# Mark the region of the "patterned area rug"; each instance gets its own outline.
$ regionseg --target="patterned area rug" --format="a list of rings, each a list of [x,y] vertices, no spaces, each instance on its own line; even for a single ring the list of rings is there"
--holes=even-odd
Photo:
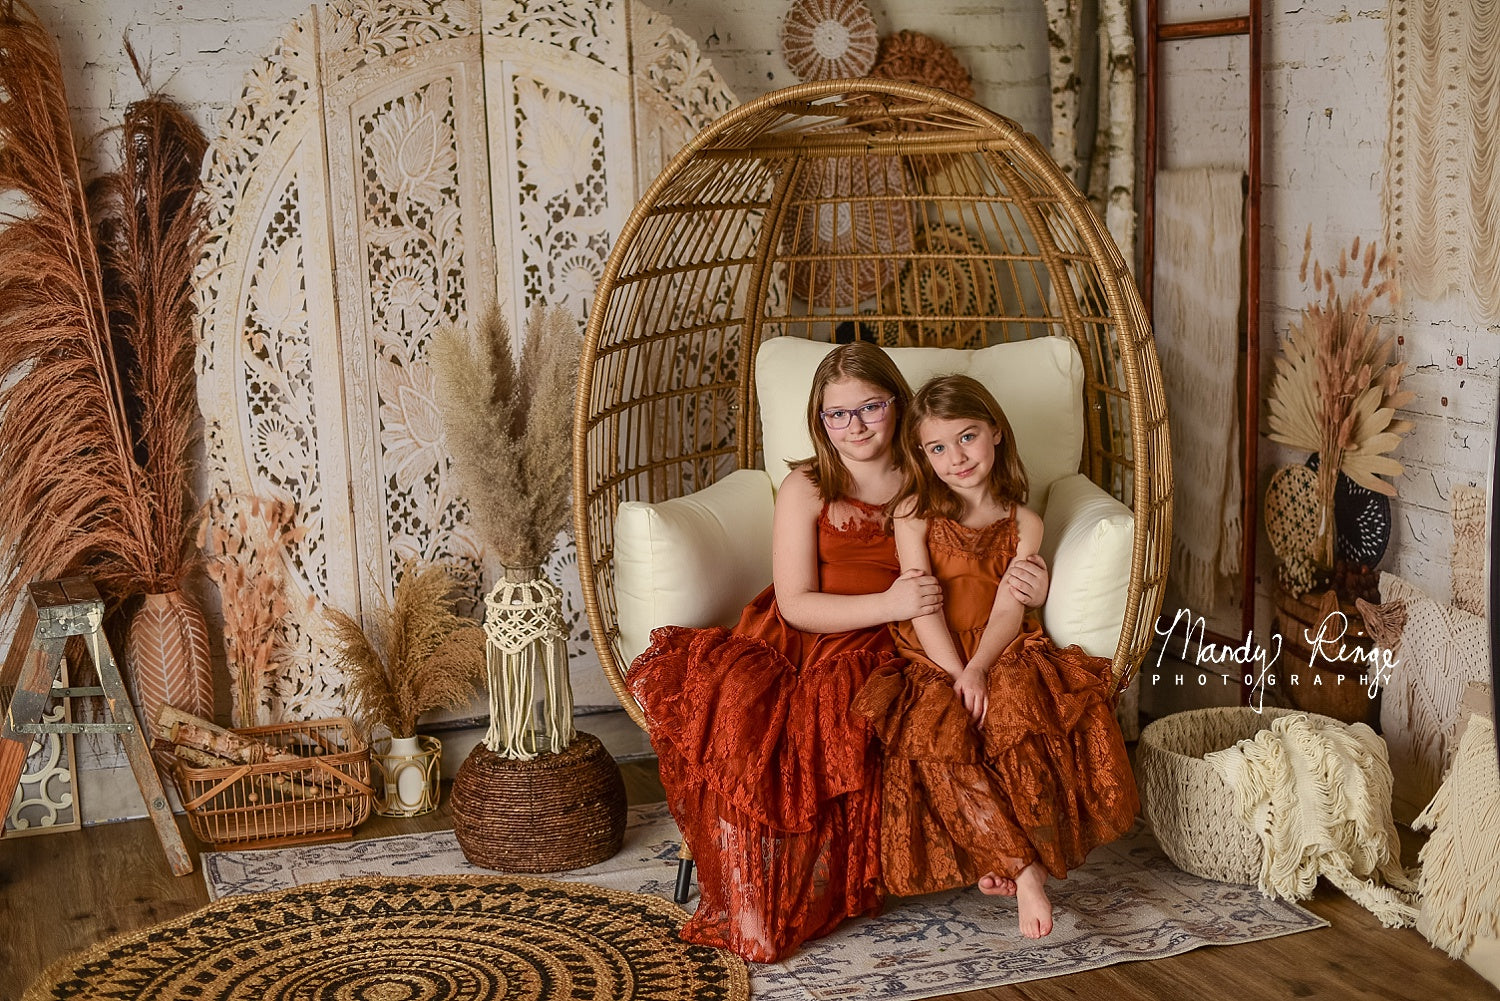
[[[905,1001],[1079,972],[1117,963],[1172,956],[1203,946],[1249,942],[1327,926],[1327,922],[1294,903],[1264,898],[1255,887],[1207,881],[1181,872],[1162,854],[1148,830],[1138,826],[1128,837],[1095,851],[1083,868],[1047,886],[1055,909],[1055,930],[1050,937],[1033,943],[1019,937],[1014,899],[986,897],[971,889],[892,901],[880,916],[853,921],[779,964],[750,964],[750,984],[755,1001],[865,997]],[[435,832],[321,846],[205,854],[201,862],[211,896],[222,897],[353,875],[486,872],[467,863],[451,832]],[[632,808],[623,851],[604,864],[552,877],[671,899],[676,869],[677,830],[663,803]]]
[[[216,1001],[449,1001],[504,998],[508,1001],[748,1001],[749,989],[744,962],[722,950],[688,945],[677,939],[683,911],[658,898],[580,884],[489,875],[351,878],[220,900],[182,918],[114,939],[53,966],[31,988],[22,1001],[133,999],[212,999]]]

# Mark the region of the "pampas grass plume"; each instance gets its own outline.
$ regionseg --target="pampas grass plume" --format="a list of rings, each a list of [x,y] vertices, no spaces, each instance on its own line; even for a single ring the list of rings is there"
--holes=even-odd
[[[337,666],[344,671],[350,713],[366,736],[382,726],[394,737],[414,736],[418,717],[432,710],[462,706],[474,697],[484,662],[484,631],[472,621],[456,613],[453,605],[459,584],[443,566],[406,563],[388,606],[383,604],[368,615],[368,629],[339,609],[325,609]]]
[[[469,507],[487,544],[506,567],[537,567],[546,557],[570,513],[571,452],[574,400],[581,341],[576,318],[563,308],[538,305],[530,313],[519,360],[513,356],[510,330],[498,308],[489,308],[471,332],[449,327],[437,332],[427,350],[436,381],[447,448]]]

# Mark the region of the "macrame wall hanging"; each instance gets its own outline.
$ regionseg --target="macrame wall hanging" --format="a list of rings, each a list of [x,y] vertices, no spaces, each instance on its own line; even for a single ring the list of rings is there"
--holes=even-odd
[[[1500,320],[1500,146],[1494,137],[1500,124],[1500,4],[1467,0],[1393,0],[1388,20],[1389,46],[1390,116],[1384,180],[1385,243],[1396,255],[1403,290],[1409,295],[1436,300],[1451,291],[1463,291],[1484,321]]]
[[[534,302],[563,306],[583,321],[615,235],[646,186],[687,139],[738,103],[696,45],[661,16],[630,0],[334,0],[295,20],[249,76],[210,153],[205,184],[212,232],[199,279],[199,395],[205,421],[210,489],[217,495],[274,497],[291,505],[297,534],[284,559],[292,610],[283,623],[289,654],[261,692],[263,722],[335,716],[343,713],[342,681],[320,649],[318,604],[358,610],[387,594],[405,560],[440,561],[473,579],[476,595],[499,574],[478,538],[445,453],[425,347],[441,325],[468,323],[497,298],[517,331]],[[568,654],[578,693],[613,701],[602,685],[583,610],[575,550],[568,538],[543,571],[563,585]]]

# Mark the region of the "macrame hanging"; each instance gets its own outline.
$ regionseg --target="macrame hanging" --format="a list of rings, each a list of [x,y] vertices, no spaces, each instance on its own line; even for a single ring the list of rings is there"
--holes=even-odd
[[[783,21],[781,36],[783,55],[788,65],[803,81],[864,77],[875,63],[878,48],[876,27],[872,15],[863,0],[794,0]]]
[[[544,751],[559,755],[574,739],[572,694],[568,675],[567,630],[562,616],[561,589],[536,568],[509,569],[486,598],[487,666],[491,723],[484,742],[489,749],[507,760],[531,760]],[[541,706],[537,705],[537,688],[542,690]]]
[[[974,90],[970,73],[950,47],[930,36],[916,31],[904,30],[881,38],[877,58],[869,73],[872,77],[903,81],[938,88],[969,100],[974,99]],[[912,128],[918,123],[904,120],[899,127]]]
[[[1385,243],[1396,257],[1404,291],[1431,300],[1456,289],[1467,293],[1482,320],[1500,320],[1500,146],[1494,139],[1500,120],[1500,63],[1494,56],[1500,44],[1500,4],[1467,0],[1394,0],[1389,21],[1388,71],[1391,96],[1384,185]]]

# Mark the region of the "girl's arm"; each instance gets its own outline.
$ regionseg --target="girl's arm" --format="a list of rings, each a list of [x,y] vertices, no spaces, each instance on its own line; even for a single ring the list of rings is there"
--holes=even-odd
[[[793,469],[784,479],[775,502],[772,538],[773,579],[778,606],[785,620],[794,627],[809,632],[831,633],[876,626],[907,619],[941,607],[941,588],[931,574],[904,573],[885,591],[861,595],[827,594],[819,591],[817,525],[823,504],[813,483],[801,469]]]
[[[941,668],[957,680],[963,669],[963,663],[940,606],[939,608],[909,618],[924,653]],[[917,571],[924,575],[931,575],[931,560],[926,544],[927,522],[922,519],[898,516],[894,522],[894,533],[898,557],[904,572]]]
[[[993,606],[980,641],[966,668],[988,671],[1019,633],[1026,609],[1010,588],[1003,585],[998,587]],[[1042,541],[1043,525],[1041,518],[1025,507],[1017,505],[1014,516],[1018,521],[1019,538],[1015,560],[1022,560],[1037,552]]]

